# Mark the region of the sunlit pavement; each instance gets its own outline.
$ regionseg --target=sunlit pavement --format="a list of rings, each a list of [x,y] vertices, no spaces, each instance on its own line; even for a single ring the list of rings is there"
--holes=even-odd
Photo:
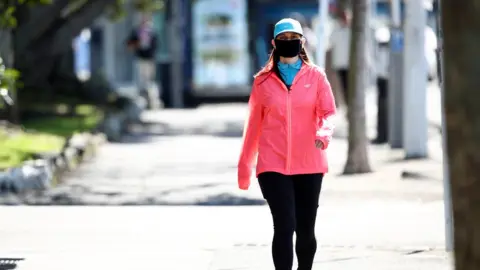
[[[19,269],[203,269],[207,270],[234,269],[272,269],[269,255],[272,226],[267,206],[207,207],[190,206],[175,207],[154,206],[150,207],[6,207],[0,208],[2,219],[0,227],[0,255],[26,258]],[[325,203],[320,207],[317,229],[319,247],[315,269],[354,269],[449,269],[443,250],[442,204],[438,202],[422,204],[402,202],[352,203]],[[422,251],[417,254],[407,255],[416,251]]]

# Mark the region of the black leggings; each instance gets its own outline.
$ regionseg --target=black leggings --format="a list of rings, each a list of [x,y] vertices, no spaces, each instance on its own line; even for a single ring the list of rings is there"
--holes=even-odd
[[[311,270],[317,247],[315,235],[315,226],[319,197],[323,178],[323,174],[313,174],[293,175],[289,176],[274,172],[266,172],[260,174],[258,178],[262,193],[268,204],[273,217],[274,229],[274,234],[272,246],[272,252],[274,264],[276,270],[292,270],[293,260],[293,234],[296,233],[296,251],[298,263],[298,270]]]

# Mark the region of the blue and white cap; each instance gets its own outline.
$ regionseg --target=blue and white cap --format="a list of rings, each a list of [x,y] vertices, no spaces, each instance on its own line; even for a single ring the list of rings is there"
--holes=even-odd
[[[303,30],[301,25],[297,20],[290,18],[285,18],[276,23],[274,30],[274,37],[276,37],[280,34],[286,32],[293,32],[299,34],[303,36]]]

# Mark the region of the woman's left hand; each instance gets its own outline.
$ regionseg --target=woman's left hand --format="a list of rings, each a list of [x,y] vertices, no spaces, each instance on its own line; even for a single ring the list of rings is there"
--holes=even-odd
[[[315,142],[315,143],[316,148],[320,148],[319,149],[323,148],[323,142],[320,140],[316,139]]]

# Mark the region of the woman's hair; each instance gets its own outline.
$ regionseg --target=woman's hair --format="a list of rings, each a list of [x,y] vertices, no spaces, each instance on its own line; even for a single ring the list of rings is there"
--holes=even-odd
[[[269,72],[276,72],[278,68],[276,64],[279,61],[280,57],[276,52],[275,48],[273,48],[268,60],[263,68],[253,76],[256,77]],[[302,59],[302,61],[307,64],[312,64],[309,57],[306,52],[305,48],[303,46],[298,56]]]

